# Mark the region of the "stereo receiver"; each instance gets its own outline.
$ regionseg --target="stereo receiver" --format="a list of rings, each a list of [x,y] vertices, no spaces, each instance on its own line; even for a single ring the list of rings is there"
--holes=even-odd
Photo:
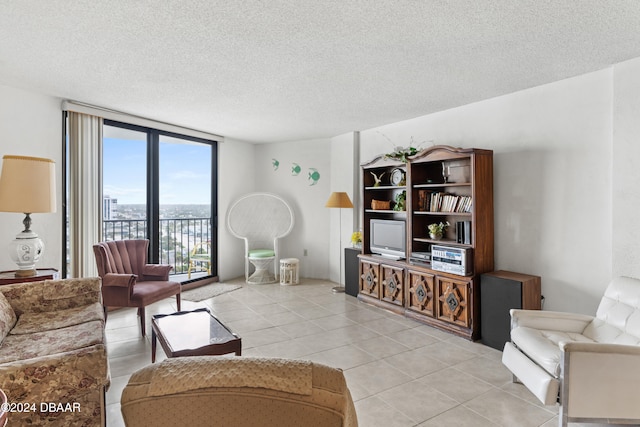
[[[436,245],[432,245],[431,250],[431,269],[463,276],[471,275],[473,272],[471,252],[471,248],[462,248]]]

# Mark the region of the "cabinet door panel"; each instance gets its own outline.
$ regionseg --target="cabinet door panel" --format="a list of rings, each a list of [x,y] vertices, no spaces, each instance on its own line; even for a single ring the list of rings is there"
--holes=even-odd
[[[466,327],[471,327],[471,313],[472,309],[471,292],[471,282],[467,281],[438,276],[436,279],[437,285],[437,313],[438,319]]]
[[[380,297],[380,287],[379,264],[377,263],[361,260],[360,263],[360,272],[359,289],[360,293],[379,299]]]
[[[434,285],[435,277],[433,274],[410,270],[408,272],[408,277],[407,308],[414,311],[427,315],[431,317],[435,317],[434,293]]]
[[[402,306],[404,305],[404,269],[402,268],[390,266],[382,264],[380,266],[381,280],[381,300]]]

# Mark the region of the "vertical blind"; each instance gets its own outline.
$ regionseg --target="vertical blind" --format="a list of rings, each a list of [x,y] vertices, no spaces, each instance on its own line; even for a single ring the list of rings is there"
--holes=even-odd
[[[98,275],[97,269],[93,252],[93,244],[102,240],[102,232],[101,228],[102,220],[102,131],[103,119],[96,116],[69,111],[68,120],[69,154],[69,243],[70,269],[68,273],[70,277],[94,277]]]

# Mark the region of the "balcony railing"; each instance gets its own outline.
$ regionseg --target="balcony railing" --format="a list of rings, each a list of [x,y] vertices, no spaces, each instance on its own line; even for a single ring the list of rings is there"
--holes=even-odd
[[[175,267],[170,274],[183,274],[188,271],[189,255],[195,244],[211,240],[211,218],[177,218],[175,219],[160,219],[159,229],[160,233],[160,246],[159,263],[164,264],[170,264]],[[135,220],[119,219],[115,220],[103,220],[103,235],[105,240],[143,239],[147,237],[147,221],[143,219]]]

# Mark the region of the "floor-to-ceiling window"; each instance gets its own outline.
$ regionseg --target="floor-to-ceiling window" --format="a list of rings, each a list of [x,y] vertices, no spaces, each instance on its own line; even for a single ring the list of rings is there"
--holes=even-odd
[[[147,133],[143,131],[113,126],[105,124],[103,128],[103,224],[103,239],[108,240],[143,239],[148,237],[147,194],[147,156],[148,150]]]
[[[158,150],[158,181],[159,221],[158,234],[160,250],[160,262],[168,262],[174,264],[181,273],[188,269],[189,256],[194,251],[209,252],[213,242],[214,233],[212,215],[212,149],[211,145],[160,134]],[[193,265],[192,277],[197,277],[198,273],[207,270],[207,265],[200,262]]]
[[[185,275],[182,279],[187,280],[190,256],[194,249],[201,251],[209,250],[212,262],[216,260],[216,175],[216,142],[105,120],[103,146],[103,174],[104,214],[103,231],[105,240],[112,240],[132,238],[148,238],[150,242],[150,261],[156,263],[167,263],[174,266],[173,275]],[[209,275],[217,276],[217,267],[212,264],[198,263],[192,266],[191,281]]]
[[[146,238],[150,240],[149,262],[174,265],[173,276],[183,282],[217,276],[217,204],[217,142],[104,119],[102,145],[102,167],[103,217],[102,226],[103,240],[113,240]],[[211,263],[201,262],[190,264],[190,256],[194,251],[210,253]]]

